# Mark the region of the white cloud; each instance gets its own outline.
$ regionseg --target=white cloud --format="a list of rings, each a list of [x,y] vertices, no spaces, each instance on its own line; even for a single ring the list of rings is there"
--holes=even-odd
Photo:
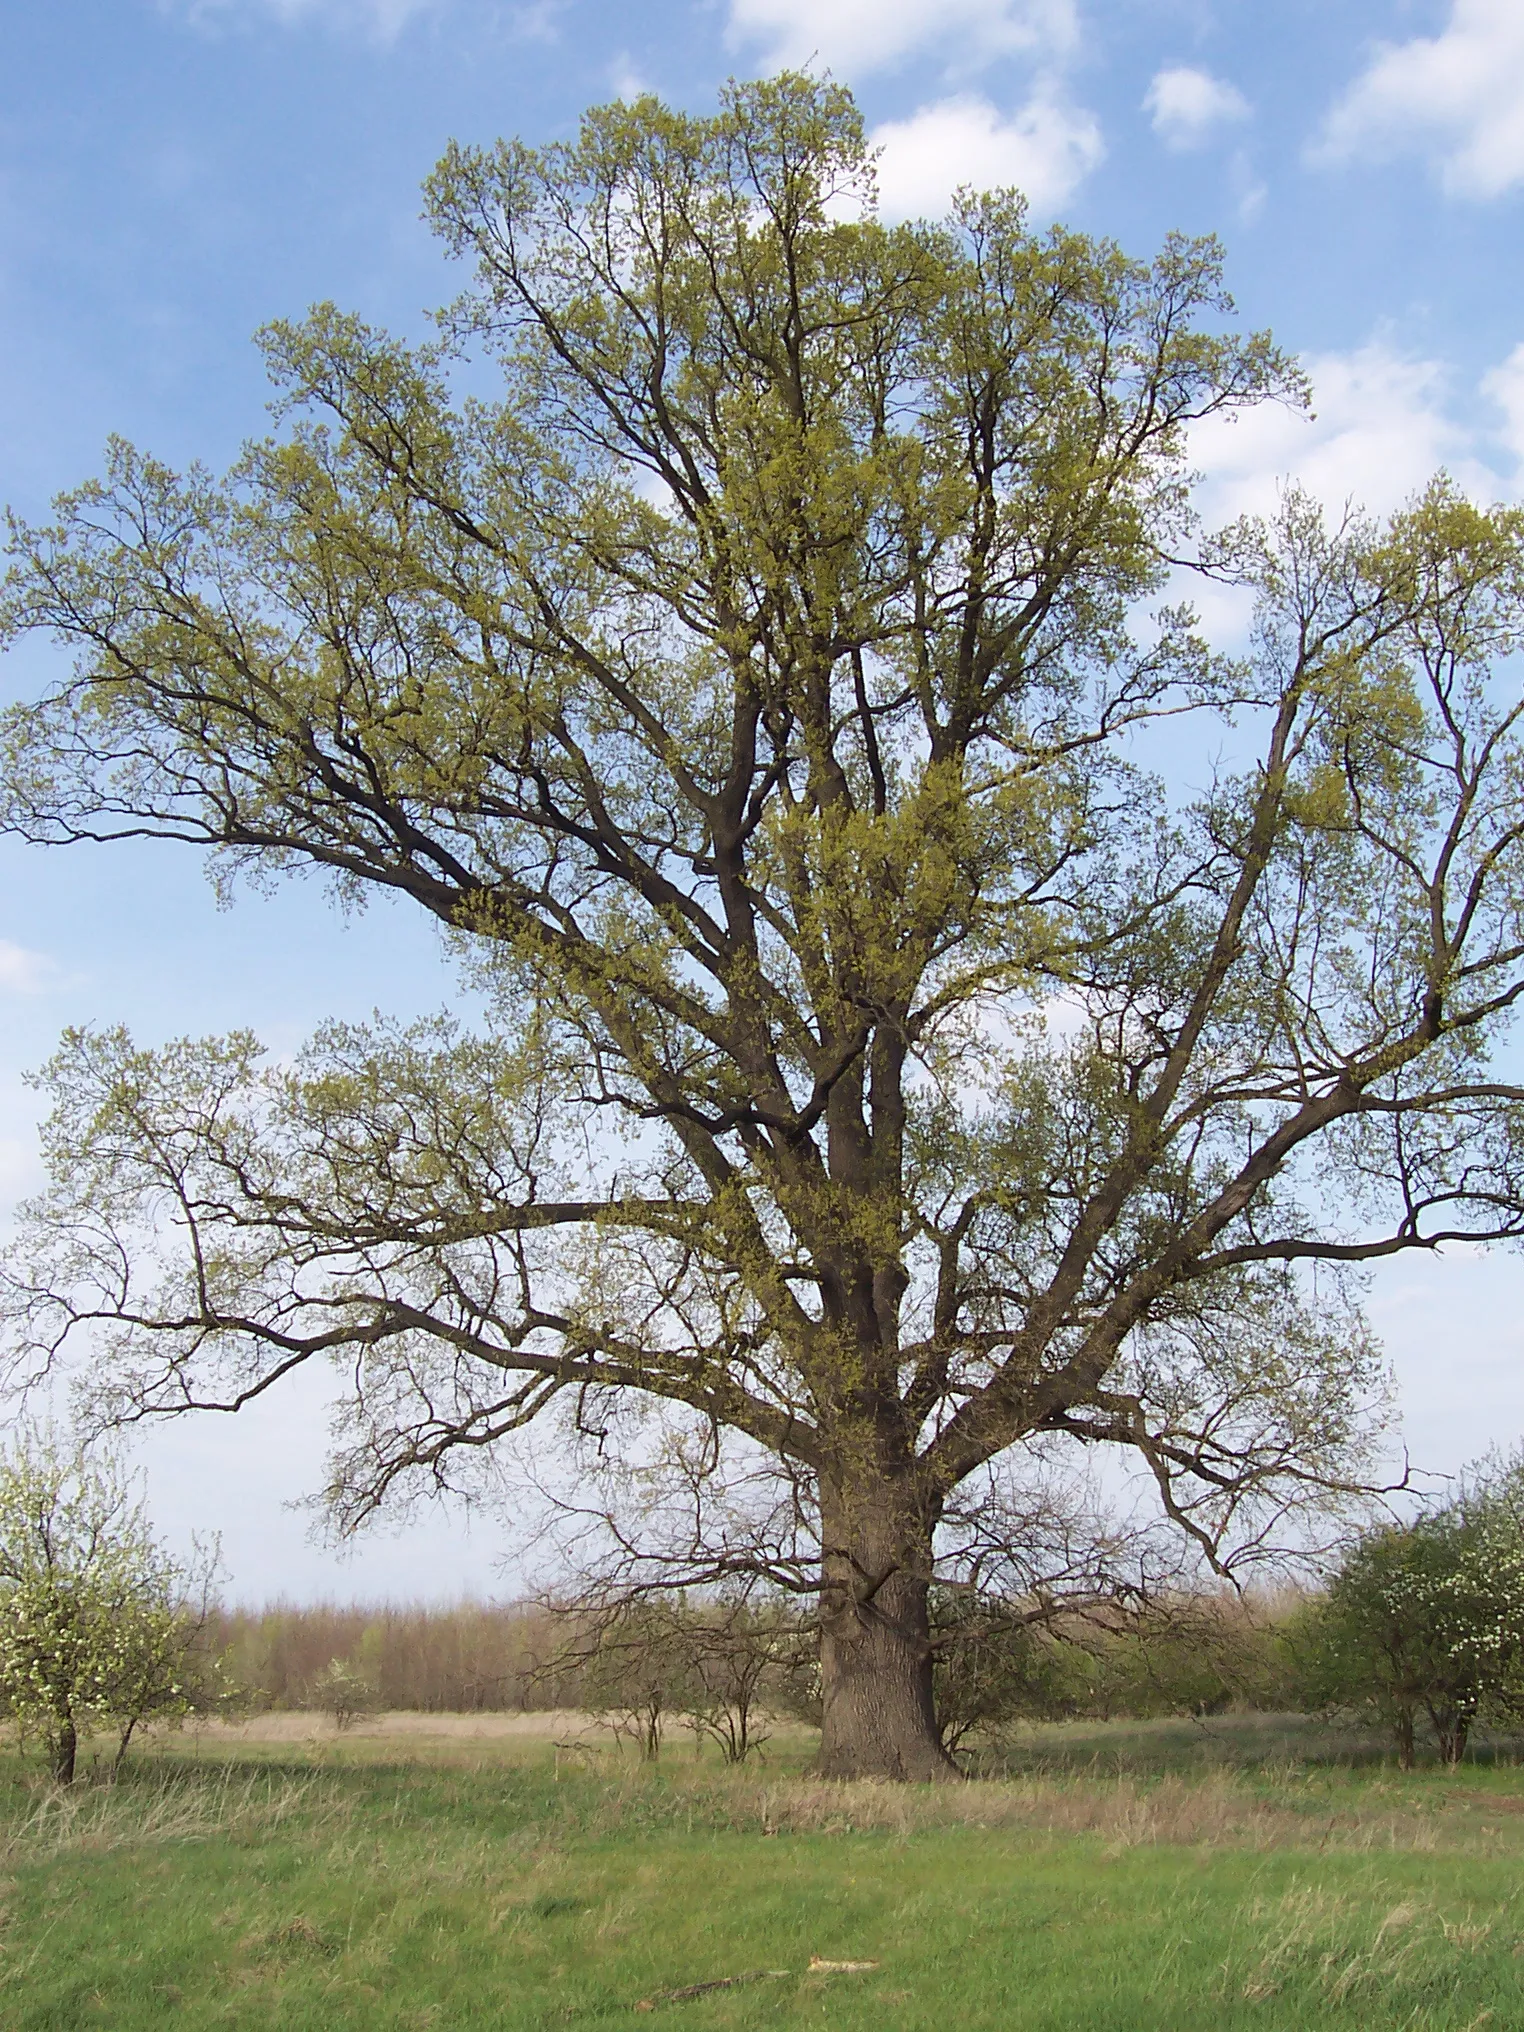
[[[9,940],[0,939],[0,994],[33,994],[42,992],[57,975],[56,964],[45,955],[28,949]]]
[[[1034,212],[1041,214],[1060,204],[1105,154],[1100,132],[1092,115],[1041,92],[1013,115],[1005,116],[981,96],[958,96],[923,108],[907,119],[875,128],[870,141],[880,149],[878,177],[881,211],[890,218],[943,213],[957,187],[1015,186],[1025,193]]]
[[[731,0],[728,35],[733,46],[762,45],[762,62],[771,67],[816,63],[848,74],[893,64],[931,44],[942,57],[942,70],[957,73],[1002,55],[1025,54],[1051,59],[1071,51],[1078,33],[1074,0]]]
[[[1514,348],[1507,359],[1484,375],[1481,385],[1482,392],[1502,413],[1504,421],[1499,437],[1520,465],[1524,467],[1524,343]]]
[[[530,4],[511,10],[507,20],[507,26],[513,36],[522,41],[554,44],[560,40],[560,17],[571,0],[533,0]]]
[[[1035,69],[1036,82],[1025,105],[1007,114],[974,90],[955,92],[874,130],[869,140],[880,152],[878,179],[881,210],[889,218],[942,213],[959,186],[1021,188],[1037,213],[1059,204],[1105,153],[1094,116],[1067,103],[1059,80],[1078,43],[1077,0],[730,0],[729,36],[733,46],[760,46],[764,65],[824,66],[846,76],[889,66],[921,54],[927,71],[952,84],[1002,57],[1024,56]]]
[[[1439,35],[1381,47],[1370,65],[1330,112],[1315,159],[1383,158],[1419,147],[1436,159],[1445,189],[1463,196],[1491,198],[1524,180],[1524,7],[1519,0],[1454,0],[1449,22]]]
[[[1280,488],[1290,479],[1305,488],[1333,515],[1351,503],[1379,514],[1397,509],[1443,465],[1477,497],[1492,500],[1512,488],[1479,454],[1475,435],[1454,417],[1446,371],[1438,362],[1407,356],[1380,339],[1352,352],[1310,356],[1303,361],[1313,385],[1313,415],[1268,404],[1236,416],[1209,419],[1191,433],[1191,462],[1204,478],[1199,504],[1209,523],[1220,524],[1243,514],[1272,512]],[[1524,401],[1524,365],[1521,361],[1517,386]]]
[[[1232,168],[1232,178],[1237,190],[1236,213],[1240,223],[1247,225],[1260,215],[1268,195],[1268,184],[1255,176],[1249,158],[1241,151],[1236,155]]]
[[[1182,150],[1200,146],[1219,128],[1247,119],[1252,112],[1248,101],[1233,85],[1187,65],[1163,68],[1153,77],[1143,103],[1156,133],[1171,149]]]
[[[1517,495],[1524,462],[1524,345],[1483,381],[1482,388],[1505,411],[1505,429],[1487,436],[1461,421],[1454,410],[1452,378],[1440,362],[1406,355],[1386,340],[1377,339],[1353,351],[1304,357],[1313,390],[1312,415],[1270,404],[1229,417],[1212,418],[1195,427],[1190,438],[1190,461],[1201,477],[1195,504],[1209,530],[1245,515],[1272,515],[1288,482],[1303,487],[1335,518],[1349,506],[1382,515],[1402,507],[1443,466],[1472,497],[1486,503]],[[1214,586],[1185,573],[1171,591],[1196,606],[1210,638],[1228,649],[1246,637],[1254,600],[1243,589]]]
[[[627,52],[620,53],[611,66],[609,72],[610,82],[616,96],[627,103],[633,103],[652,88]]]

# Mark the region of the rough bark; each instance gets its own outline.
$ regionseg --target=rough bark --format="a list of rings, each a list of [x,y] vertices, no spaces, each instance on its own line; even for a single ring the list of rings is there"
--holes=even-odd
[[[53,1775],[56,1783],[67,1786],[74,1781],[77,1751],[77,1733],[73,1720],[65,1720],[59,1727],[53,1743]]]
[[[958,1777],[958,1768],[943,1745],[935,1714],[927,1596],[931,1568],[929,1528],[890,1487],[846,1499],[828,1494],[822,1506],[824,1542],[820,1653],[822,1688],[821,1774],[830,1777],[932,1781]]]

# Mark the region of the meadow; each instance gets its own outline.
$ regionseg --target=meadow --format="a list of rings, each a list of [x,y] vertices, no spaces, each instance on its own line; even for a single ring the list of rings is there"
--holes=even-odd
[[[921,1789],[824,1784],[807,1776],[805,1734],[775,1739],[764,1763],[732,1770],[678,1738],[653,1770],[560,1717],[417,1723],[387,1717],[339,1735],[315,1718],[279,1716],[264,1725],[161,1736],[127,1762],[118,1783],[83,1782],[61,1795],[13,1753],[0,1770],[0,2023],[7,2032],[69,2032],[73,2027],[408,2028],[688,2027],[1023,2028],[1023,2032],[1219,2032],[1219,2028],[1459,2028],[1524,2026],[1524,1771],[1496,1750],[1460,1768],[1399,1774],[1359,1741],[1268,1718],[1032,1728],[968,1785]]]

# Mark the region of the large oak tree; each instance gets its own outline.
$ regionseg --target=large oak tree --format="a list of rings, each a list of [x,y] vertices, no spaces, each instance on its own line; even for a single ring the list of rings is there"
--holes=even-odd
[[[858,113],[835,87],[789,77],[731,89],[714,119],[642,102],[591,112],[574,145],[449,151],[427,189],[432,220],[473,277],[430,348],[408,348],[329,307],[265,337],[288,420],[225,480],[176,476],[123,445],[45,529],[16,528],[7,627],[52,630],[78,652],[72,678],[7,720],[4,823],[32,841],[164,836],[208,848],[223,875],[327,869],[342,893],[399,892],[446,925],[490,1012],[480,1028],[330,1029],[292,1066],[268,1067],[246,1036],[142,1052],[118,1032],[70,1036],[52,1070],[51,1179],[9,1271],[17,1346],[52,1359],[80,1339],[117,1417],[246,1402],[301,1364],[337,1356],[354,1380],[332,1494],[348,1519],[567,1403],[654,1402],[770,1460],[796,1497],[819,1606],[826,1771],[924,1775],[946,1768],[933,1714],[926,1593],[953,1516],[1004,1462],[1120,1448],[1202,1555],[1229,1564],[1298,1499],[1353,1475],[1376,1358],[1341,1276],[1379,1256],[1520,1229],[1522,1093],[1493,1064],[1524,981],[1524,757],[1518,741],[1521,520],[1475,509],[1442,481],[1390,523],[1324,522],[1293,494],[1277,519],[1204,541],[1191,518],[1187,437],[1194,421],[1302,390],[1267,338],[1235,336],[1213,245],[1172,240],[1150,265],[1072,233],[1033,234],[1014,195],[969,197],[944,224],[879,223]],[[1252,651],[1213,655],[1186,610],[1158,606],[1182,560],[1258,592]]]

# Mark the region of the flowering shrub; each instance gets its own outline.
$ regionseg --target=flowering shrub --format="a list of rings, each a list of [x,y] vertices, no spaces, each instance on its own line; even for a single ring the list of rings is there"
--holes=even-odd
[[[1476,1720],[1514,1721],[1524,1712],[1524,1469],[1516,1464],[1407,1526],[1392,1526],[1370,1533],[1349,1553],[1314,1618],[1314,1675],[1326,1702],[1373,1712],[1392,1730],[1404,1768],[1413,1763],[1416,1723],[1426,1717],[1444,1762],[1457,1763]]]
[[[57,1781],[72,1783],[79,1734],[104,1725],[117,1733],[119,1762],[137,1725],[150,1716],[183,1716],[215,1695],[215,1672],[197,1651],[213,1563],[202,1557],[194,1570],[175,1560],[154,1541],[144,1513],[112,1463],[91,1463],[45,1439],[23,1439],[0,1463],[0,1709],[15,1718],[23,1733],[43,1737]]]
[[[331,1716],[338,1730],[346,1730],[361,1716],[371,1711],[377,1704],[376,1688],[371,1674],[336,1656],[316,1676],[311,1687],[311,1704]]]

